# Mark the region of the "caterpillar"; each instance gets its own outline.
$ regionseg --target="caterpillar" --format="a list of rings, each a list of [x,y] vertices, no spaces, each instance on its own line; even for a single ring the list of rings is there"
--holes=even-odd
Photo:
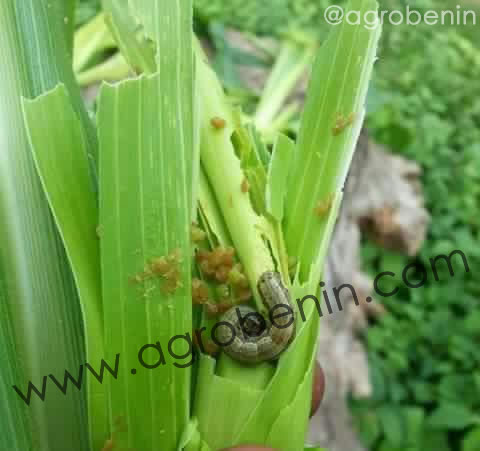
[[[295,335],[295,321],[294,312],[291,304],[289,291],[285,287],[278,272],[269,271],[262,274],[258,281],[257,286],[260,295],[265,306],[269,312],[269,319],[265,320],[257,311],[247,305],[230,308],[221,318],[221,323],[228,323],[231,327],[224,327],[219,331],[218,340],[224,343],[223,349],[230,357],[241,362],[253,364],[277,359],[282,352],[287,349]],[[274,312],[278,308],[280,312]],[[286,309],[290,313],[285,313]]]

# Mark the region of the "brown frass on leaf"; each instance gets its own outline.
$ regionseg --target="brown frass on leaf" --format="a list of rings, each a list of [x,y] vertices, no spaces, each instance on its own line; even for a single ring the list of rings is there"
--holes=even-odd
[[[345,129],[347,127],[353,123],[355,117],[355,113],[351,112],[346,118],[343,114],[337,112],[336,122],[335,120],[335,125],[332,130],[333,135],[336,136],[340,135]]]
[[[226,120],[219,117],[215,117],[211,119],[210,122],[213,128],[217,130],[221,130],[225,128],[226,126]]]

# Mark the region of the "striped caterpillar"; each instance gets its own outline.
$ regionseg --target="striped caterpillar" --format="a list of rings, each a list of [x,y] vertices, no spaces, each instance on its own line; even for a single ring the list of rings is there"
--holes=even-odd
[[[228,344],[223,346],[223,350],[234,359],[246,363],[259,363],[265,361],[274,360],[289,346],[295,335],[295,320],[289,292],[285,287],[279,273],[269,271],[262,274],[258,282],[257,287],[263,302],[269,313],[269,319],[267,320],[252,308],[248,306],[233,307],[222,316],[221,321],[230,325],[230,327],[223,327],[219,333],[218,340]]]

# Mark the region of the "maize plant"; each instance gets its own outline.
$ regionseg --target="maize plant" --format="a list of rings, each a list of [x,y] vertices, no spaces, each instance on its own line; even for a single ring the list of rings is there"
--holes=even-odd
[[[0,75],[0,309],[1,375],[4,410],[0,420],[2,450],[215,450],[241,443],[257,443],[285,450],[303,450],[310,406],[312,377],[320,319],[313,302],[293,302],[318,293],[324,261],[342,197],[342,189],[364,117],[364,105],[381,29],[345,23],[333,28],[312,62],[309,88],[296,141],[278,132],[270,145],[227,96],[192,30],[193,0],[103,0],[102,11],[74,35],[74,0],[2,0],[0,7],[0,54],[4,63]],[[118,82],[101,86],[94,112],[86,109],[75,74],[99,47],[117,48]],[[348,7],[361,13],[377,9],[374,0],[352,0]]]

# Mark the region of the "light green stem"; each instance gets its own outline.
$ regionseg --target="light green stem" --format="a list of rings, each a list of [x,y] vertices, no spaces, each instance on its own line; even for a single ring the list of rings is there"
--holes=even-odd
[[[196,91],[202,95],[201,116],[201,157],[202,165],[210,182],[232,238],[236,250],[244,266],[259,308],[262,304],[256,288],[257,281],[264,272],[275,268],[274,262],[262,233],[262,220],[255,212],[250,201],[248,194],[242,191],[242,184],[245,179],[240,160],[236,157],[234,146],[231,140],[232,135],[235,131],[235,120],[231,108],[228,104],[218,79],[205,60],[201,50],[197,42],[196,50],[196,59],[198,82]],[[225,126],[219,129],[214,127],[211,122],[215,117],[225,121]]]

